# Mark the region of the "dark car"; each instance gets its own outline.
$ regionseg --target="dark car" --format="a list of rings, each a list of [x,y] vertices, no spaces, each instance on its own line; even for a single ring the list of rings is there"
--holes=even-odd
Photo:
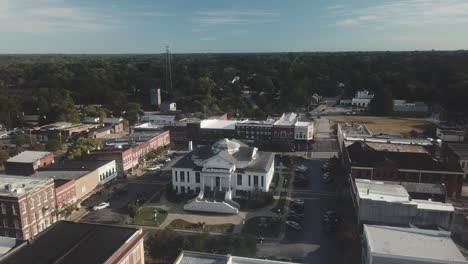
[[[299,217],[295,214],[288,214],[286,219],[289,221],[291,221],[298,222],[298,223],[302,222],[303,218]]]

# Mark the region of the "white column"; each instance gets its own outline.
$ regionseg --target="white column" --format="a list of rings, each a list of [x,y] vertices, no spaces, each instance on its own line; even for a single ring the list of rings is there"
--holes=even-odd
[[[213,192],[214,188],[214,179],[215,181],[214,176],[210,176],[211,178],[211,189]]]

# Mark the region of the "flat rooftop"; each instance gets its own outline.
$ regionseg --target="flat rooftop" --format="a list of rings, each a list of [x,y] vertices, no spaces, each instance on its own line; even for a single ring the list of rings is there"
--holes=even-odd
[[[243,257],[239,257],[227,255],[223,255],[206,253],[190,251],[182,251],[179,256],[173,264],[269,264],[267,263],[277,264],[292,263],[290,262],[286,262],[261,259]]]
[[[7,162],[27,163],[31,163],[36,161],[46,156],[52,152],[36,151],[23,151],[17,155],[8,159]]]
[[[231,130],[235,130],[236,123],[239,121],[235,120],[225,120],[211,119],[201,120],[200,127],[202,129],[216,129]]]
[[[447,147],[451,149],[459,158],[463,159],[467,159],[468,157],[468,143],[447,143]]]
[[[5,256],[1,261],[2,264],[21,264],[30,263],[39,264],[62,263],[72,264],[95,263],[104,263],[122,246],[133,236],[140,230],[134,228],[120,227],[97,224],[79,223],[64,221],[59,221],[50,227],[29,243]]]
[[[14,248],[22,243],[24,243],[24,241],[21,241],[15,238],[7,237],[0,236],[0,258]]]
[[[450,237],[450,233],[443,231],[425,230],[413,228],[407,228],[383,226],[364,225],[364,232],[371,254],[377,254],[381,256],[395,257],[401,259],[404,263],[404,258],[409,259],[418,260],[422,262],[428,262],[454,264],[468,263]]]
[[[313,125],[313,123],[312,122],[308,122],[300,121],[301,122],[296,122],[295,126],[302,127],[314,126]]]
[[[372,134],[368,128],[367,125],[363,124],[359,124],[351,123],[353,124],[345,123],[339,123],[341,124],[337,124],[340,126],[342,133],[346,134],[347,138],[349,136],[353,137],[352,136],[362,137],[363,136],[368,137],[372,136]]]
[[[92,171],[97,169],[107,164],[113,162],[111,161],[92,161],[82,160],[84,161],[78,160],[61,160],[63,161],[58,161],[46,167],[43,167],[38,170],[41,171],[54,171],[59,170],[72,171],[77,170],[88,171]]]
[[[373,142],[369,142],[366,140],[367,145],[372,148],[379,151],[398,152],[420,153],[429,153],[427,149],[423,146],[419,145],[404,144],[398,143],[391,143]]]
[[[18,176],[4,175],[0,175],[0,196],[17,197],[25,193],[31,192],[34,188],[48,185],[51,181],[51,179],[46,179],[38,177],[28,176]],[[7,186],[11,186],[10,190],[7,189]]]
[[[362,199],[367,199],[375,201],[382,201],[395,203],[402,203],[414,205],[421,210],[428,210],[445,211],[452,212],[455,210],[452,204],[448,203],[444,203],[426,200],[411,199],[409,194],[403,185],[395,183],[377,181],[373,181],[366,179],[355,179],[355,183],[359,193],[359,197]]]
[[[167,131],[167,130],[162,131],[161,129],[161,131],[157,131],[137,132],[121,137],[112,139],[105,142],[105,145],[104,150],[109,149],[125,149],[139,145],[153,138],[158,136]],[[92,151],[95,152],[97,151]]]
[[[384,201],[391,202],[409,202],[410,198],[409,194],[403,186],[395,184],[390,184],[378,181],[373,181],[365,179],[355,179],[355,183],[359,193],[359,197],[362,199],[367,199]]]
[[[70,170],[66,171],[62,170],[57,170],[59,171],[38,171],[34,174],[34,177],[42,178],[44,179],[48,179],[71,180],[80,178],[90,173],[90,170]]]

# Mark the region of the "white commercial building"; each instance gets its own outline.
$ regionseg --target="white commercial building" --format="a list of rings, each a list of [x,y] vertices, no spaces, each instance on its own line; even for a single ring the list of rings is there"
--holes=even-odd
[[[261,259],[244,257],[240,257],[228,255],[223,255],[206,253],[189,251],[182,251],[176,260],[175,260],[174,264],[287,264],[285,263],[294,264],[291,262],[276,261],[265,259]]]
[[[161,114],[157,112],[145,112],[145,113],[142,118],[142,122],[146,122],[151,124],[162,125],[167,125],[174,124],[176,121],[175,115],[169,115]]]
[[[468,262],[457,247],[450,237],[450,232],[435,230],[426,230],[414,228],[407,228],[384,226],[364,225],[363,263],[368,264],[463,264],[467,264]]]
[[[314,126],[312,122],[298,122],[300,121],[296,122],[294,126],[295,140],[312,140],[313,138],[314,130]]]
[[[175,164],[172,168],[172,186],[177,193],[191,193],[198,194],[196,199],[186,204],[184,208],[187,210],[200,211],[208,211],[226,213],[238,213],[238,205],[231,201],[233,196],[244,196],[248,192],[257,191],[268,192],[273,176],[274,170],[274,154],[270,152],[261,152],[256,148],[250,147],[239,141],[233,140],[223,139],[210,146],[204,146],[197,148],[180,159]],[[205,197],[219,197],[220,194],[226,204],[216,204],[216,202],[209,202]]]
[[[358,91],[357,91],[355,96],[352,100],[351,104],[354,106],[367,108],[374,97],[374,94],[372,94],[367,90],[360,90]]]
[[[434,225],[449,229],[453,213],[455,210],[452,204],[426,200],[412,199],[404,186],[394,183],[377,181],[373,181],[365,179],[355,179],[355,185],[352,189],[356,188],[356,196],[352,199],[356,199],[358,222],[363,223],[401,225],[406,225],[410,224],[426,226]]]

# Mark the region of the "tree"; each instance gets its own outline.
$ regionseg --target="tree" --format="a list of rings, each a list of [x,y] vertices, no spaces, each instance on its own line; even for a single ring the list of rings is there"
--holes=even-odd
[[[124,118],[128,121],[130,125],[134,125],[135,124],[139,121],[140,115],[144,114],[143,113],[141,106],[139,103],[128,103],[125,108]]]
[[[54,152],[60,150],[61,150],[62,146],[61,142],[59,140],[55,139],[49,139],[46,144],[45,148],[49,151]]]
[[[26,135],[22,134],[17,134],[15,135],[14,135],[12,139],[12,143],[16,145],[16,146],[20,146],[25,145],[28,141],[29,143],[29,140]]]
[[[67,158],[71,160],[76,159],[74,160],[81,158],[83,154],[91,150],[98,149],[96,148],[101,147],[101,143],[99,140],[92,138],[87,138],[81,137],[77,140],[76,140],[74,144],[68,149]]]
[[[3,162],[9,159],[9,156],[7,152],[3,150],[0,150],[0,164],[3,164]]]
[[[387,89],[383,88],[376,91],[374,97],[371,101],[369,105],[369,109],[372,114],[380,116],[387,115],[393,112],[393,97],[392,93]]]
[[[202,77],[198,79],[198,90],[199,94],[202,94],[207,96],[210,97],[212,93],[216,86],[216,84],[211,78],[207,77]]]

